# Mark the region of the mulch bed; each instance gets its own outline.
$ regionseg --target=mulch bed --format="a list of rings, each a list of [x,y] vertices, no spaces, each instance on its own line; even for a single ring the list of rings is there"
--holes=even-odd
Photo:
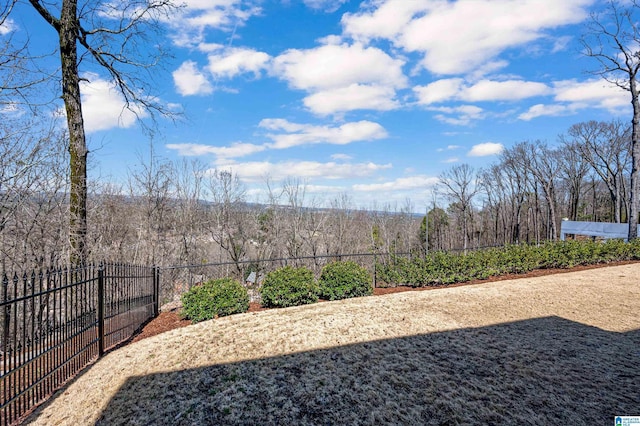
[[[590,265],[582,265],[564,269],[540,269],[521,274],[507,274],[499,276],[495,276],[485,280],[473,280],[468,282],[432,287],[420,287],[416,288],[407,286],[389,287],[380,287],[374,289],[374,295],[383,295],[411,291],[428,291],[448,287],[454,287],[507,280],[538,277],[556,274],[566,273],[599,268],[637,263],[637,261],[621,261],[615,262]],[[191,320],[182,319],[179,312],[179,308],[173,308],[171,310],[160,312],[159,316],[147,323],[131,340],[131,343],[175,329],[187,326],[192,324]],[[269,309],[262,306],[258,303],[251,303],[248,312],[257,312]]]

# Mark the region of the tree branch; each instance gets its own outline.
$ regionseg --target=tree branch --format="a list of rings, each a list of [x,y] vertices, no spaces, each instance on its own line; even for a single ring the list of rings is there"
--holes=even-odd
[[[57,19],[41,4],[40,0],[29,0],[30,3],[36,10],[56,31],[60,32],[60,23],[59,19]]]

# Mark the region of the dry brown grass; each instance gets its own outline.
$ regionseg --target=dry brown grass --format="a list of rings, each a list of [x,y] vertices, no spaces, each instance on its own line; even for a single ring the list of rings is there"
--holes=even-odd
[[[127,346],[105,356],[29,418],[32,423],[45,425],[182,424],[566,424],[611,424],[615,415],[637,415],[640,402],[640,263],[558,275],[428,291],[401,293],[231,316],[178,329]]]

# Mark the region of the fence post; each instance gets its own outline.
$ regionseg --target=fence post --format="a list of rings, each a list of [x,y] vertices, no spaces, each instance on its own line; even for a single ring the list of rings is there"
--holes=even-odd
[[[98,329],[99,351],[99,357],[103,357],[105,350],[105,329],[104,288],[104,267],[101,263],[98,270]]]
[[[153,280],[154,302],[154,312],[153,314],[156,318],[159,314],[159,307],[160,285],[160,268],[156,266],[153,269]]]
[[[377,255],[374,251],[373,262],[373,287],[374,289],[377,288]]]
[[[11,305],[8,301],[8,290],[9,280],[3,268],[2,281],[2,300],[5,304],[4,308],[3,335],[2,345],[3,359],[7,360],[6,359],[7,355],[6,354],[12,346],[8,344],[10,333],[10,329]],[[6,366],[5,369],[6,372]]]

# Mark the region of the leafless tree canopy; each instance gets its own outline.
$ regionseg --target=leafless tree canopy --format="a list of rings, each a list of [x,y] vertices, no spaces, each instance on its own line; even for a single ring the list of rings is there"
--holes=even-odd
[[[628,236],[630,240],[637,237],[637,228],[640,211],[640,102],[637,76],[640,69],[640,53],[637,49],[640,44],[640,28],[638,18],[640,7],[636,0],[629,2],[622,2],[618,0],[609,0],[604,11],[599,14],[594,13],[591,17],[589,28],[583,39],[586,55],[595,59],[599,64],[599,68],[593,72],[608,82],[615,85],[628,92],[633,109],[633,117],[631,121],[631,163],[629,209],[629,231]]]
[[[476,170],[465,164],[454,166],[442,174],[440,184],[432,199],[396,204],[373,205],[367,210],[360,209],[346,193],[330,198],[320,198],[310,193],[304,182],[292,179],[281,182],[265,181],[264,192],[270,195],[260,202],[249,197],[240,175],[222,170],[211,170],[197,161],[168,161],[151,149],[130,172],[127,184],[93,183],[88,186],[88,207],[87,252],[89,261],[125,261],[159,266],[229,262],[236,266],[228,272],[239,275],[242,269],[240,263],[253,259],[368,253],[424,251],[425,233],[429,234],[429,250],[467,249],[512,243],[534,243],[557,238],[562,218],[613,222],[622,221],[629,215],[630,204],[620,201],[630,198],[630,134],[627,127],[614,121],[576,123],[552,145],[538,141],[523,141],[505,150],[495,163],[484,169]],[[23,268],[63,263],[69,252],[68,237],[64,231],[69,204],[68,152],[63,134],[56,131],[56,125],[35,127],[27,118],[0,125],[0,246],[5,267]],[[429,211],[429,223],[424,223],[424,205]]]
[[[62,0],[51,2],[36,0],[21,3],[11,0],[0,5],[0,22],[5,22],[15,8],[28,5],[51,27],[50,40],[51,51],[58,53],[60,68],[54,72],[41,69],[38,61],[39,57],[29,52],[30,40],[8,40],[0,47],[4,72],[0,81],[3,93],[8,93],[12,102],[23,97],[25,104],[32,105],[40,101],[29,97],[26,91],[41,82],[50,81],[56,74],[60,80],[61,94],[66,114],[68,137],[70,187],[69,192],[69,226],[70,260],[72,264],[81,264],[86,262],[89,256],[87,244],[87,166],[88,154],[80,88],[80,82],[86,72],[106,73],[124,99],[126,108],[138,116],[143,110],[170,115],[170,111],[151,94],[153,74],[149,72],[151,68],[158,66],[166,55],[161,44],[154,41],[163,21],[174,7],[171,0],[94,1]]]

